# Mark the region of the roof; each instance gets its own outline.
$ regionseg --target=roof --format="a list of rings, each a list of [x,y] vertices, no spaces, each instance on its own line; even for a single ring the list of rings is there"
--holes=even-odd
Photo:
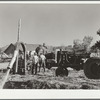
[[[8,47],[10,45],[5,45],[7,46],[1,47],[1,52],[5,51]]]
[[[3,52],[10,46],[14,44],[11,43],[10,45],[6,45],[6,46],[0,48],[1,50],[1,52]]]
[[[39,45],[40,44],[25,44],[26,46],[27,51],[32,51],[36,49]]]

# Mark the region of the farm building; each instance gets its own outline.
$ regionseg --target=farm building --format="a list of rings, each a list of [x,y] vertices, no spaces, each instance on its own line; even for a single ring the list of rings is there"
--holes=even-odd
[[[3,58],[12,58],[15,48],[14,44],[10,43],[12,44],[5,46],[1,48],[1,52],[0,53]]]
[[[8,56],[12,56],[14,52],[15,48],[15,45],[11,43],[5,50],[4,53],[8,55]]]
[[[26,46],[27,51],[32,51],[36,49],[39,45],[40,44],[25,44]]]

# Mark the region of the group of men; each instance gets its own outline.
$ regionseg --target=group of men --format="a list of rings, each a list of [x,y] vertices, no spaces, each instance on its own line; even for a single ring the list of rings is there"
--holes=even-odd
[[[40,71],[40,67],[44,67],[43,68],[45,72],[45,65],[46,67],[45,62],[46,58],[45,55],[47,52],[47,48],[44,42],[43,45],[39,45],[35,50],[35,51],[32,52],[32,50],[29,55],[29,59],[32,63],[31,64],[31,73],[33,74],[37,74],[37,67],[39,67],[39,71]]]

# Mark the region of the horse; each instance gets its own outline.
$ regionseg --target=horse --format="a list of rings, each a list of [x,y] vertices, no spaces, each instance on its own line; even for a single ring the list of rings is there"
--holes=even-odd
[[[45,61],[46,59],[45,55],[41,54],[39,56],[39,63],[38,61],[39,65],[39,73],[42,66],[43,68],[45,73],[45,68],[46,66]]]

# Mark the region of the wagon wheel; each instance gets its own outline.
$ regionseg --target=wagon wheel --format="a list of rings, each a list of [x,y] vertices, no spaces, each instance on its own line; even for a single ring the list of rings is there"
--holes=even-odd
[[[84,72],[87,78],[92,79],[100,79],[100,59],[95,59],[91,58],[89,59],[88,59],[84,65]]]
[[[58,67],[58,69],[57,67],[55,74],[56,72],[56,76],[68,76],[68,70],[65,68]]]

